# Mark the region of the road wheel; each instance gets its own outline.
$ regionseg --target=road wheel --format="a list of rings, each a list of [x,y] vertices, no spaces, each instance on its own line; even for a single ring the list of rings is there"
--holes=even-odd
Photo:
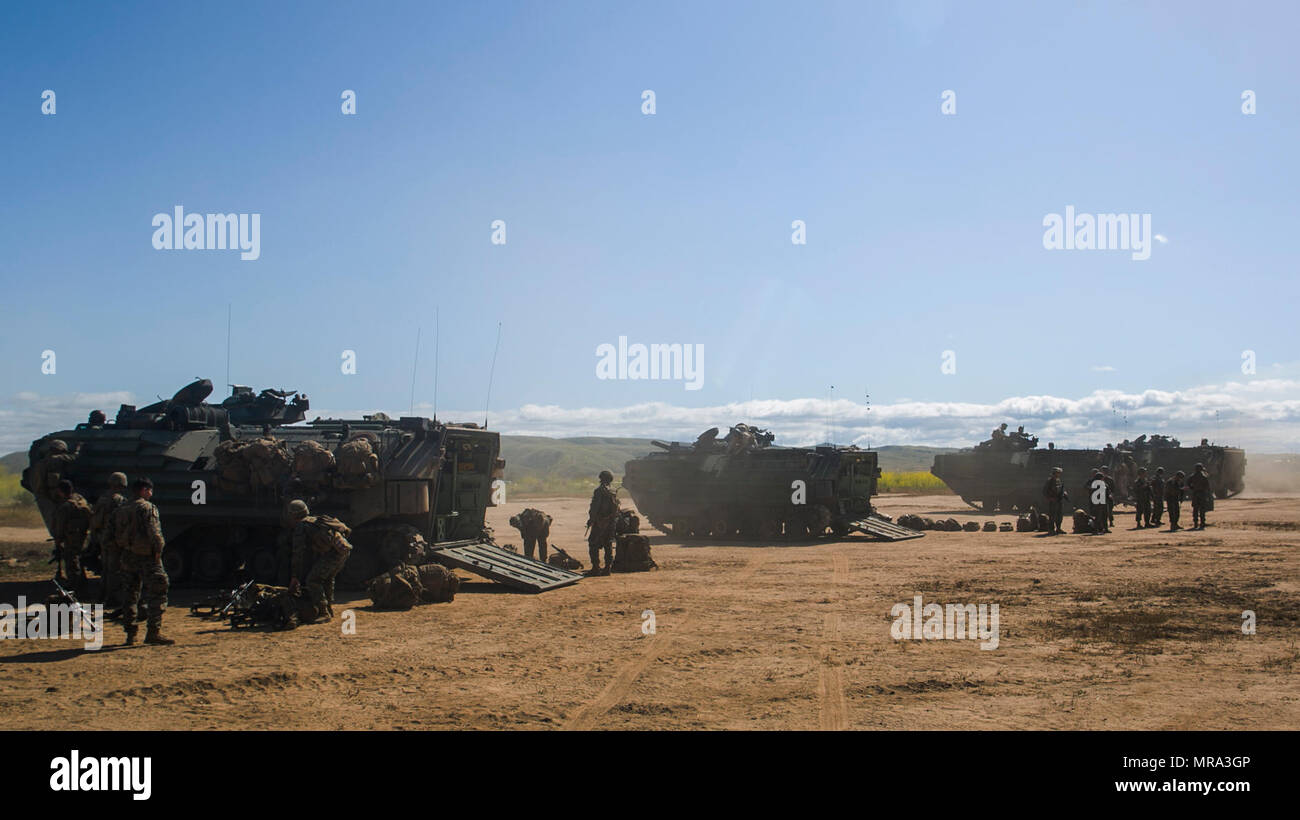
[[[709,530],[710,534],[713,538],[726,539],[732,537],[734,529],[726,515],[721,512],[715,512],[710,516],[709,523]]]
[[[168,576],[169,583],[174,585],[185,580],[189,569],[190,562],[186,553],[176,548],[166,548],[162,557],[164,569]]]
[[[758,528],[758,540],[765,542],[773,541],[779,538],[781,534],[781,520],[771,516],[766,516],[761,519]]]
[[[229,572],[229,561],[226,547],[214,544],[199,546],[194,552],[191,572],[193,580],[200,585],[213,586],[222,584],[226,579]]]

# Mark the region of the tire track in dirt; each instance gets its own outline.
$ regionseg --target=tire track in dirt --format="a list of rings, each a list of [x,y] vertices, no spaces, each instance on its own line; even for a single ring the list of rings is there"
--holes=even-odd
[[[563,724],[562,729],[570,731],[581,731],[591,729],[599,718],[625,698],[641,674],[659,657],[667,654],[673,640],[673,635],[657,633],[648,643],[639,655],[627,663],[595,698],[581,707]],[[739,588],[758,570],[759,562],[752,559],[733,582]],[[674,624],[674,635],[678,634],[690,624],[691,616],[687,612]]]
[[[820,730],[835,731],[848,729],[848,715],[844,692],[843,670],[833,659],[834,649],[840,638],[841,615],[837,613],[827,613],[824,619],[821,643],[818,650],[819,682],[818,698],[819,706],[819,726]],[[831,554],[832,562],[832,582],[834,589],[830,597],[833,603],[839,598],[838,589],[850,580],[848,556],[841,552]]]

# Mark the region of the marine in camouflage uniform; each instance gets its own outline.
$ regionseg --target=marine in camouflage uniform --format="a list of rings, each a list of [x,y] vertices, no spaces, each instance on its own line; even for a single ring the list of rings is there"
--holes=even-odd
[[[84,591],[86,580],[85,571],[81,563],[82,554],[86,547],[91,523],[91,508],[82,496],[75,491],[71,482],[65,479],[58,483],[55,493],[56,506],[53,513],[51,529],[58,563],[55,577],[59,580],[64,579],[64,567],[73,592],[80,596]]]
[[[166,608],[169,580],[162,564],[162,553],[165,546],[157,508],[152,502],[153,484],[148,478],[139,478],[132,485],[136,498],[118,508],[114,521],[114,537],[121,550],[120,561],[121,587],[124,599],[122,623],[126,636],[125,645],[134,645],[138,628],[136,621],[139,602],[142,594],[147,608],[147,630],[144,643],[170,646],[176,642],[161,633],[162,615]]]
[[[1206,525],[1206,513],[1213,503],[1213,492],[1209,476],[1203,464],[1196,463],[1193,474],[1187,480],[1186,484],[1191,496],[1193,519],[1193,527],[1204,529]]]
[[[1136,525],[1138,529],[1152,526],[1152,510],[1151,505],[1152,487],[1147,478],[1147,472],[1145,468],[1139,468],[1131,489],[1135,504]]]
[[[1109,500],[1110,486],[1100,469],[1094,469],[1092,477],[1088,482],[1088,511],[1093,520],[1093,530],[1095,534],[1109,533],[1109,519],[1110,509]],[[1095,499],[1099,488],[1105,497],[1098,503]]]
[[[120,562],[122,547],[117,542],[115,532],[116,512],[128,502],[123,494],[127,486],[127,477],[121,471],[110,474],[108,491],[100,495],[92,508],[91,521],[91,541],[98,546],[101,564],[102,588],[102,603],[106,606],[119,606],[121,602],[120,589]]]
[[[1169,479],[1165,484],[1165,500],[1171,526],[1170,531],[1180,529],[1179,522],[1181,511],[1180,505],[1184,494],[1184,475],[1183,471],[1178,471],[1173,478]]]
[[[1049,534],[1062,534],[1063,502],[1069,496],[1063,485],[1062,475],[1063,471],[1061,467],[1054,467],[1050,476],[1044,486],[1043,494],[1047,504],[1047,513],[1049,521]]]
[[[317,616],[324,615],[327,621],[333,618],[332,604],[334,595],[335,578],[349,557],[352,547],[342,532],[326,524],[321,516],[312,516],[306,502],[298,500],[289,504],[289,514],[296,522],[293,532],[290,591],[296,593],[300,587],[299,581],[309,551],[314,554],[315,559],[302,584],[316,608]]]
[[[1164,501],[1166,480],[1164,476],[1164,471],[1162,467],[1158,467],[1150,482],[1152,499],[1152,512],[1151,525],[1158,528],[1161,524],[1164,511]]]
[[[590,574],[608,574],[612,563],[612,545],[615,535],[615,524],[619,508],[619,503],[616,492],[611,487],[613,476],[609,471],[602,471],[599,475],[600,485],[594,490],[589,509],[589,518],[587,524],[591,529],[588,539],[591,564]],[[605,559],[605,569],[600,568],[600,553],[603,548]]]
[[[519,530],[524,544],[524,553],[527,558],[533,559],[535,548],[538,552],[539,560],[545,563],[548,559],[548,541],[552,517],[539,510],[532,508],[527,508],[517,515],[510,518],[509,524]]]

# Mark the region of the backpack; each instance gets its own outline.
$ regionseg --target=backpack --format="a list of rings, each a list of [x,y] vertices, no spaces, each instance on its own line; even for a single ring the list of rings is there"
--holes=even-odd
[[[351,545],[345,540],[351,531],[347,525],[332,516],[324,515],[315,515],[304,519],[309,525],[311,529],[311,534],[308,540],[309,545],[315,554],[324,554],[331,551],[343,553],[351,549]]]
[[[293,454],[293,473],[307,483],[323,483],[335,468],[335,455],[314,440],[307,440],[298,445]]]
[[[408,564],[402,564],[370,580],[367,585],[367,591],[375,606],[382,609],[408,610],[421,600],[423,588],[419,571]]]
[[[460,578],[453,572],[440,564],[428,563],[418,567],[419,580],[423,589],[421,600],[428,603],[439,603],[452,601],[460,585]]]
[[[635,572],[648,571],[658,567],[651,556],[649,538],[638,534],[624,534],[616,537],[616,552],[612,570],[618,572]]]
[[[335,462],[337,471],[336,482],[345,488],[368,487],[376,483],[379,469],[378,456],[374,453],[370,441],[362,435],[340,445],[335,454]]]

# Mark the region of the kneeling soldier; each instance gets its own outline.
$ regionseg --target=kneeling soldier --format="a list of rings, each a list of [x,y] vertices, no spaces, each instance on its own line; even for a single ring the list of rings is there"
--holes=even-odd
[[[301,585],[299,581],[309,548],[316,557],[306,577],[304,585],[307,593],[315,606],[318,616],[324,616],[327,621],[333,618],[332,604],[334,595],[335,578],[348,559],[352,546],[345,536],[351,531],[341,522],[329,516],[312,516],[306,502],[295,500],[289,504],[290,517],[294,520],[290,591],[296,593]]]

